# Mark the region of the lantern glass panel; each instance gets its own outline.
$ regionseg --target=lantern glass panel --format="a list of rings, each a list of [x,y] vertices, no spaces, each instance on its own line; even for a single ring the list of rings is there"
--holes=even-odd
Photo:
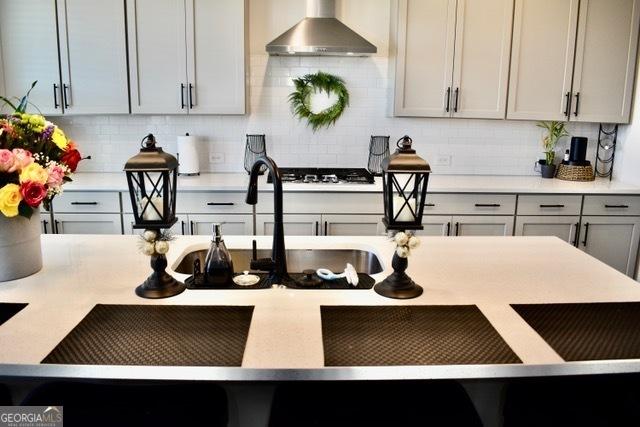
[[[383,176],[386,203],[385,204],[385,216],[387,220],[388,229],[418,229],[422,228],[422,224],[423,208],[425,200],[428,174],[417,172],[410,173],[396,172],[387,172]]]
[[[130,181],[130,188],[135,219],[136,221],[135,228],[144,228],[150,226],[171,226],[175,221],[175,186],[177,174],[177,170],[171,171],[132,171],[127,173],[127,176]]]

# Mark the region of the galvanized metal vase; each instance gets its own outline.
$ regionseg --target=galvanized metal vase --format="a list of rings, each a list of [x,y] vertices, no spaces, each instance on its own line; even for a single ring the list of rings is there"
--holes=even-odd
[[[0,282],[4,282],[21,278],[34,274],[42,269],[42,264],[40,213],[36,208],[30,220],[23,217],[6,218],[4,215],[0,214]]]

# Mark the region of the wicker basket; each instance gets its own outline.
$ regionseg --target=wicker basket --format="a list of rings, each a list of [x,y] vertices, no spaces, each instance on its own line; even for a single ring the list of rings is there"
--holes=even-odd
[[[567,181],[591,181],[595,180],[595,177],[592,165],[584,166],[580,166],[560,164],[558,167],[556,178]]]

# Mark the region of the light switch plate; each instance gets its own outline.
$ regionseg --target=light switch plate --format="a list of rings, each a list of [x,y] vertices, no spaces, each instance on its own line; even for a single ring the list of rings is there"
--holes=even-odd
[[[437,155],[435,161],[435,166],[443,167],[447,167],[451,166],[452,160],[452,156],[450,155]]]
[[[213,152],[209,154],[209,163],[213,164],[217,164],[224,163],[225,156],[224,153],[214,152]]]

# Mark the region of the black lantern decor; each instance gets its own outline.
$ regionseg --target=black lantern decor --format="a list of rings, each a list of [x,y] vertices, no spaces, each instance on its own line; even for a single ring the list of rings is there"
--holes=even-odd
[[[405,136],[396,143],[398,148],[393,154],[383,161],[382,167],[384,206],[384,214],[383,223],[388,231],[402,232],[404,237],[411,241],[411,245],[418,243],[417,237],[412,236],[411,230],[423,230],[422,220],[429,176],[431,169],[428,163],[416,154],[410,137]],[[375,285],[374,290],[382,296],[399,299],[414,298],[422,294],[423,290],[405,273],[408,265],[408,257],[399,255],[398,250],[394,254],[392,262],[394,272],[383,281]],[[406,245],[407,241],[401,244]]]
[[[151,266],[154,271],[136,290],[137,295],[146,298],[163,298],[176,295],[184,291],[185,285],[166,273],[167,262],[165,254],[168,249],[168,242],[160,246],[156,240],[161,235],[161,230],[171,228],[177,221],[175,214],[176,203],[177,175],[178,162],[175,157],[163,151],[161,147],[156,147],[156,141],[153,135],[149,134],[142,140],[140,152],[126,162],[125,168],[134,217],[133,229],[145,229],[144,237],[151,249],[144,252],[151,257]]]

